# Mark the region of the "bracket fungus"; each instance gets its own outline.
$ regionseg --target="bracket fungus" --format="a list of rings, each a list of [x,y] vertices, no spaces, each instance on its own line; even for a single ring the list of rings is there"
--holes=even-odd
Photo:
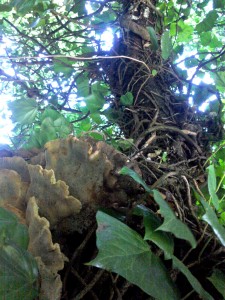
[[[137,184],[130,177],[119,175],[119,170],[127,164],[127,157],[120,153],[104,142],[96,142],[90,138],[80,139],[69,137],[48,142],[45,147],[45,151],[34,152],[34,156],[29,151],[29,160],[25,161],[22,157],[13,156],[9,157],[0,157],[0,205],[14,212],[21,217],[22,222],[26,222],[29,234],[29,250],[35,258],[38,263],[41,281],[40,299],[60,299],[62,284],[58,271],[62,270],[67,257],[61,252],[59,243],[53,243],[52,238],[53,231],[66,236],[72,233],[81,233],[95,222],[95,213],[99,207],[107,208],[121,206],[128,207],[140,191]],[[24,157],[24,152],[22,151],[20,155]],[[17,151],[16,156],[21,152]]]
[[[60,180],[56,181],[55,176],[53,170],[47,170],[38,165],[29,165],[29,169],[31,180],[28,191],[26,197],[28,202],[30,197],[35,196],[37,204],[40,210],[40,215],[46,217],[50,224],[51,228],[53,227],[63,219],[72,215],[79,213],[81,208],[81,204],[79,200],[74,197],[69,195],[69,188],[64,181]]]

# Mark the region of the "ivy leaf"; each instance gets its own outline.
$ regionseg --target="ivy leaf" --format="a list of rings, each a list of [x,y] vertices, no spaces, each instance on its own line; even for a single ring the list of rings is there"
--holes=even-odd
[[[97,112],[95,113],[90,114],[90,118],[97,124],[102,124],[102,119],[100,113]]]
[[[74,72],[74,68],[72,66],[74,62],[65,57],[66,58],[58,58],[53,60],[54,62],[54,72],[58,73],[62,73],[66,76],[65,77],[69,78],[72,74]]]
[[[202,218],[204,220],[211,226],[215,234],[218,238],[223,246],[225,246],[225,228],[220,224],[218,219],[214,211],[208,203],[201,197],[199,197],[201,203],[205,210],[205,213]]]
[[[133,98],[134,98],[132,93],[131,92],[127,92],[126,94],[121,96],[120,98],[121,104],[125,105],[126,106],[131,106],[133,103]]]
[[[159,47],[157,36],[155,31],[153,27],[149,26],[150,27],[147,27],[148,32],[149,32],[151,43],[151,49],[154,51],[156,51]]]
[[[195,58],[188,58],[190,59],[186,59],[185,62],[185,66],[188,68],[196,67],[198,64],[199,63],[197,59]]]
[[[214,206],[218,211],[219,208],[219,201],[218,197],[216,193],[216,187],[217,189],[216,182],[216,177],[214,165],[210,165],[207,169],[209,171],[208,178],[208,188],[210,196],[211,196],[212,202]]]
[[[178,21],[178,36],[176,42],[177,43],[187,43],[191,41],[193,37],[193,26],[189,25],[181,19],[181,20]]]
[[[98,132],[90,132],[88,135],[94,139],[100,141],[104,141],[105,138],[104,133]]]
[[[38,107],[36,102],[35,99],[29,99],[31,98],[27,99],[14,101],[8,104],[9,107],[12,112],[12,117],[13,121],[18,123],[22,125],[27,124],[31,124],[35,121],[35,117],[36,117],[38,111]]]
[[[151,252],[149,246],[142,238],[139,234],[118,220],[100,211],[97,214],[98,229],[97,230],[97,245],[99,252],[95,259],[87,264],[108,270],[109,270],[118,274],[125,278],[132,283],[135,284],[148,294],[157,299],[166,300],[174,300],[179,298],[173,283],[167,271],[159,258]]]
[[[212,39],[211,32],[209,31],[207,32],[202,32],[200,35],[200,39],[203,46],[205,46],[209,45]]]
[[[79,75],[76,81],[77,87],[77,96],[80,97],[88,97],[90,93],[89,79],[88,78],[86,75],[81,75],[80,77]]]
[[[214,9],[218,9],[219,8],[224,9],[225,4],[225,0],[213,0],[213,7]]]
[[[35,0],[24,1],[22,0],[16,0],[12,2],[11,5],[14,5],[16,10],[19,15],[24,16],[26,14],[31,12],[35,4]]]
[[[174,213],[170,207],[167,203],[162,197],[160,193],[156,190],[151,190],[135,171],[132,170],[126,167],[124,167],[120,170],[119,174],[127,175],[131,177],[138,183],[142,185],[146,191],[146,192],[150,193],[154,195],[154,199],[156,202],[160,207],[160,212],[164,218],[164,223],[155,230],[160,230],[173,233],[177,238],[180,238],[186,240],[190,243],[193,248],[195,248],[197,243],[192,233],[188,227],[176,217]]]
[[[167,254],[173,254],[174,248],[174,242],[172,236],[168,233],[158,230],[157,229],[162,223],[160,219],[149,209],[142,205],[137,205],[134,210],[134,214],[143,216],[144,223],[145,229],[145,233],[144,240],[149,240],[153,242]]]
[[[104,97],[101,92],[94,91],[91,95],[87,96],[84,100],[88,109],[91,113],[92,114],[98,112],[99,112],[100,108],[101,110],[103,106],[105,102],[105,101]]]
[[[77,1],[75,5],[73,5],[73,11],[74,13],[78,13],[79,17],[86,14],[85,1]]]
[[[133,139],[119,139],[118,142],[117,140],[115,145],[117,148],[118,149],[123,152],[123,151],[127,151],[128,150],[132,147],[133,143]]]
[[[138,174],[134,171],[125,166],[125,167],[122,168],[119,173],[123,175],[127,175],[134,179],[136,182],[143,186],[146,191],[147,192],[152,193],[152,191],[146,184]]]
[[[5,244],[0,246],[0,283],[1,281],[0,290],[0,299],[9,300],[22,300],[20,299],[32,300],[36,298],[38,294],[37,287],[36,289],[38,278],[38,268],[35,260],[30,253],[14,245]]]
[[[25,249],[27,249],[28,245],[28,230],[26,226],[22,224],[20,224],[16,215],[3,208],[0,208],[0,245],[4,243],[5,241],[6,240],[12,242]]]
[[[204,289],[198,280],[192,274],[189,270],[179,259],[174,256],[172,256],[173,264],[173,266],[182,272],[188,280],[191,285],[196,292],[201,296],[201,299],[208,300],[214,300],[214,298],[207,292]]]
[[[177,238],[183,239],[187,241],[191,244],[192,248],[195,248],[197,244],[195,239],[192,233],[188,227],[176,217],[173,211],[167,203],[162,197],[160,193],[156,190],[153,190],[154,198],[154,199],[160,207],[160,212],[163,217],[164,217],[164,221],[162,225],[156,229],[160,230],[173,233]]]
[[[214,286],[217,290],[223,297],[225,300],[225,274],[221,271],[219,269],[215,269],[212,275],[208,279]]]
[[[6,4],[0,4],[0,12],[8,12],[12,10],[13,9],[12,5]]]
[[[173,45],[172,47],[172,42],[171,40],[169,31],[165,31],[162,36],[161,45],[162,53],[162,57],[164,60],[168,59],[172,51]]]
[[[210,31],[214,26],[218,16],[217,12],[214,10],[213,10],[209,12],[206,16],[203,21],[196,25],[196,29],[198,33]]]

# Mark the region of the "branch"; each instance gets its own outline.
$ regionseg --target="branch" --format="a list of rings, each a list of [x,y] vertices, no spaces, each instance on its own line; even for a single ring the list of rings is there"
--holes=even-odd
[[[150,69],[146,63],[142,61],[132,57],[123,55],[113,56],[103,56],[85,57],[77,57],[65,55],[45,55],[43,56],[34,56],[16,57],[10,57],[0,56],[0,59],[7,60],[5,59],[15,60],[19,59],[17,60],[28,59],[26,60],[34,59],[38,59],[38,60],[50,58],[66,58],[73,61],[92,61],[110,59],[128,59],[136,62],[141,64],[145,66],[145,67],[149,72],[151,75],[151,71]]]

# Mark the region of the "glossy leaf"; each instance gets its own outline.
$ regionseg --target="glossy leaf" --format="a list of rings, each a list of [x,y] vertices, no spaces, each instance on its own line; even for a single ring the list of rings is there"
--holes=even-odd
[[[93,92],[92,94],[88,96],[84,99],[86,103],[86,105],[88,109],[92,114],[95,113],[99,112],[100,108],[101,110],[103,105],[104,105],[104,100],[105,102],[103,95],[99,92]]]
[[[143,186],[146,191],[147,192],[152,193],[152,191],[146,184],[138,174],[134,171],[125,166],[125,167],[122,168],[119,173],[123,175],[127,175],[134,179],[136,182]]]
[[[37,286],[38,276],[38,270],[37,265],[35,260],[30,253],[14,245],[5,244],[0,246],[0,299],[9,300],[22,300],[20,299],[33,300],[38,294]]]
[[[11,5],[7,4],[0,4],[0,12],[7,12],[11,11],[13,7]]]
[[[25,249],[27,249],[28,245],[28,230],[26,226],[18,222],[18,217],[17,219],[16,215],[1,207],[0,208],[0,245],[4,244],[5,241],[9,241],[12,242]]]
[[[167,254],[173,254],[174,248],[174,242],[172,236],[168,233],[158,230],[157,231],[158,227],[162,224],[162,221],[149,209],[142,205],[137,205],[139,206],[136,206],[133,212],[134,214],[143,216],[144,223],[145,229],[145,233],[144,240],[149,240],[153,242]]]
[[[213,0],[213,7],[214,9],[218,9],[219,8],[224,9],[225,5],[225,0]]]
[[[202,32],[200,35],[200,39],[203,46],[205,46],[209,45],[212,39],[211,32],[209,31],[207,32]]]
[[[178,21],[178,36],[176,42],[179,43],[187,43],[191,41],[193,37],[193,26],[189,25],[181,19],[181,20]]]
[[[188,58],[190,59],[186,59],[185,62],[185,66],[188,68],[196,67],[198,64],[199,63],[197,59],[195,58]]]
[[[19,15],[20,14],[22,16],[26,14],[31,12],[35,4],[35,0],[24,1],[22,0],[16,0],[15,2],[14,0],[12,4],[15,5],[15,8]]]
[[[20,100],[14,101],[8,104],[10,109],[11,109],[13,116],[13,121],[18,123],[22,125],[25,124],[30,124],[34,122],[38,111],[38,108],[37,103],[35,99],[22,99],[24,100]]]
[[[148,32],[149,32],[151,44],[151,48],[154,52],[155,51],[159,48],[158,39],[155,31],[153,27],[149,26],[150,27],[147,27]]]
[[[169,31],[165,31],[162,36],[161,43],[162,54],[162,58],[166,60],[167,59],[168,59],[171,54],[173,46],[172,47],[172,42],[171,40]]]
[[[134,98],[132,93],[131,92],[127,92],[126,94],[121,96],[120,98],[121,104],[127,106],[131,106],[133,103],[133,98]]]
[[[205,213],[202,218],[205,221],[210,225],[215,234],[218,238],[222,245],[225,246],[225,227],[224,227],[220,224],[215,212],[214,211],[211,207],[204,199],[200,197],[201,204],[202,204],[205,210]]]
[[[74,61],[72,61],[67,58],[62,58],[58,59],[55,59],[54,62],[54,71],[57,73],[62,73],[66,76],[64,77],[70,77],[72,74],[74,70],[72,66],[73,62]]]
[[[103,133],[99,132],[90,132],[88,135],[94,139],[100,141],[104,141],[104,137],[105,138]]]
[[[133,139],[121,139],[117,141],[116,140],[116,144],[115,146],[121,151],[126,151],[128,150],[132,147],[133,143]]]
[[[207,169],[209,173],[208,174],[208,189],[214,206],[218,211],[219,205],[219,201],[218,197],[216,193],[217,186],[216,181],[216,177],[214,165],[210,165]]]
[[[156,190],[153,190],[154,198],[160,208],[160,212],[163,217],[164,217],[164,221],[162,225],[156,229],[160,230],[173,233],[177,238],[183,239],[187,241],[191,244],[192,248],[195,248],[197,244],[195,239],[191,231],[187,226],[187,225],[180,221],[175,215],[173,211],[167,203],[162,197],[160,193]]]
[[[172,300],[179,299],[172,281],[166,269],[158,257],[152,253],[148,245],[137,232],[134,231],[126,225],[114,218],[102,212],[97,212],[97,219],[98,224],[97,235],[97,245],[99,252],[96,258],[88,264],[101,268],[109,270],[118,274],[125,278],[132,283],[139,286],[143,291],[157,299],[167,300],[171,299]]]
[[[86,75],[81,75],[80,77],[79,75],[76,81],[77,85],[77,93],[78,97],[88,97],[90,95],[90,91],[89,80]]]
[[[214,286],[217,290],[223,297],[225,300],[225,273],[218,269],[215,269],[213,272],[213,273],[208,279]]]
[[[212,29],[217,19],[218,15],[216,11],[215,10],[211,10],[206,16],[203,21],[198,24],[197,23],[196,29],[198,33],[209,31]]]
[[[196,292],[201,296],[201,299],[206,300],[214,300],[214,298],[206,291],[205,290],[197,279],[192,274],[189,270],[183,263],[183,262],[178,259],[174,256],[172,256],[173,264],[174,268],[176,268],[183,273],[188,280],[191,285]]]

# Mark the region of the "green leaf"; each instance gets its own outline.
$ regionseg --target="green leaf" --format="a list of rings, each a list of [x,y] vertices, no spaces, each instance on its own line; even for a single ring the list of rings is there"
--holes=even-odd
[[[204,289],[200,283],[192,274],[189,270],[179,259],[174,256],[172,256],[173,264],[173,266],[182,272],[188,280],[191,285],[196,292],[201,296],[200,298],[204,300],[214,300],[214,298],[207,292]]]
[[[173,46],[172,47],[172,42],[171,40],[169,31],[165,31],[162,36],[161,45],[162,53],[162,57],[164,60],[168,59],[171,54]]]
[[[50,118],[45,118],[42,122],[40,130],[40,142],[42,146],[44,146],[46,142],[50,141],[55,139],[59,137],[58,136],[56,132],[56,128],[55,128],[53,120]]]
[[[172,300],[179,299],[173,283],[167,271],[159,258],[151,252],[149,246],[138,233],[116,219],[102,212],[97,212],[97,219],[98,224],[97,235],[97,245],[99,252],[96,258],[88,264],[114,272],[125,278],[132,283],[135,284],[148,294],[157,299],[168,300]]]
[[[75,5],[73,5],[73,11],[74,13],[78,13],[79,17],[83,15],[86,15],[85,1],[77,1]]]
[[[137,205],[134,209],[133,213],[140,216],[140,215],[143,216],[145,229],[145,233],[144,240],[149,240],[153,242],[167,254],[168,254],[172,255],[174,250],[174,243],[173,239],[171,235],[165,232],[158,230],[156,230],[162,223],[160,219],[149,209],[142,205]]]
[[[171,23],[170,26],[170,32],[169,30],[170,36],[174,37],[172,36],[175,36],[177,33],[177,23]]]
[[[173,211],[167,203],[162,197],[160,193],[156,190],[153,190],[154,198],[155,202],[156,201],[160,208],[160,212],[163,217],[164,217],[164,221],[162,225],[156,229],[160,230],[173,233],[177,238],[183,239],[187,241],[191,244],[192,248],[195,248],[197,244],[195,239],[192,233],[188,227],[176,217]]]
[[[133,105],[133,98],[134,98],[132,93],[131,92],[127,92],[126,94],[121,96],[120,99],[122,105],[129,106]]]
[[[185,66],[188,68],[196,67],[198,64],[199,63],[197,59],[195,58],[187,58],[189,59],[185,59]]]
[[[92,124],[91,126],[90,120],[91,119],[87,118],[83,120],[82,120],[79,125],[79,129],[82,131],[87,131],[91,130]]]
[[[49,117],[50,118],[54,121],[55,120],[62,116],[59,112],[53,109],[48,108],[47,107],[41,115],[40,120],[43,121],[44,119]]]
[[[219,205],[219,201],[218,197],[216,193],[217,186],[216,181],[216,176],[215,172],[214,165],[210,165],[207,169],[209,173],[208,176],[208,189],[214,206],[218,211]]]
[[[32,300],[36,298],[38,294],[37,286],[38,278],[38,270],[37,265],[35,260],[30,253],[14,245],[5,244],[5,245],[0,246],[0,283],[1,281],[0,290],[0,299],[9,300],[22,300],[20,299]]]
[[[121,139],[117,141],[116,142],[116,147],[121,151],[125,151],[129,150],[132,146],[133,144],[133,139]]]
[[[59,138],[67,137],[71,132],[72,131],[71,128],[70,124],[62,114],[60,117],[53,122],[56,132]]]
[[[221,9],[219,8],[224,9],[225,5],[225,0],[213,0],[213,8],[216,9]]]
[[[91,114],[99,112],[100,108],[101,110],[104,104],[105,104],[105,100],[103,94],[100,92],[96,92],[98,91],[94,92],[90,95],[85,98],[84,100],[88,109],[91,113]]]
[[[225,300],[225,275],[221,270],[217,269],[215,269],[213,273],[208,279],[214,286],[217,290],[223,297]]]
[[[210,31],[213,28],[218,17],[218,15],[216,11],[217,10],[211,10],[206,16],[203,21],[196,25],[196,29],[198,33]]]
[[[39,16],[35,18],[29,26],[30,28],[34,28],[37,27],[41,20],[41,19]]]
[[[11,5],[7,4],[0,4],[0,12],[8,12],[12,10],[13,8]]]
[[[105,138],[104,133],[98,132],[90,132],[88,135],[94,139],[99,141],[103,141]]]
[[[16,122],[22,125],[27,124],[32,124],[35,120],[38,111],[38,107],[37,104],[35,100],[30,98],[28,99],[14,101],[8,104],[9,107],[12,112],[12,118],[13,122]]]
[[[136,172],[132,170],[125,166],[125,167],[122,168],[119,172],[119,173],[123,175],[127,175],[134,179],[136,182],[143,186],[146,191],[146,192],[151,193],[152,193],[152,191],[141,178]]]
[[[208,46],[210,43],[212,39],[211,32],[209,31],[207,32],[202,32],[200,35],[200,39],[203,47],[204,46]]]
[[[67,58],[58,58],[53,60],[54,62],[54,72],[58,73],[62,73],[66,76],[65,77],[69,78],[72,74],[74,72],[74,68],[72,66],[74,62],[70,60]]]
[[[181,20],[178,21],[178,36],[176,42],[177,43],[187,43],[191,41],[192,41],[193,37],[193,26],[189,25],[181,19]]]
[[[102,120],[100,113],[96,113],[98,112],[90,114],[90,118],[97,124],[102,124],[103,121]]]
[[[155,51],[159,48],[158,39],[155,31],[153,27],[149,26],[150,27],[147,27],[148,32],[149,32],[151,43],[151,48],[154,52]]]
[[[212,73],[212,77],[215,81],[216,86],[224,92],[225,80],[225,72],[217,72],[213,74]]]
[[[17,12],[19,14],[22,16],[24,16],[26,14],[31,12],[35,4],[35,0],[24,1],[22,0],[14,0],[12,3],[12,5],[14,5]]]
[[[211,226],[215,234],[218,238],[223,246],[225,246],[225,228],[220,224],[218,219],[214,211],[211,207],[204,199],[200,197],[201,204],[202,204],[205,210],[205,213],[202,218],[204,220]]]
[[[5,243],[3,242],[8,241],[12,242],[25,249],[27,249],[28,245],[28,230],[26,226],[22,224],[20,224],[16,215],[3,208],[0,208],[0,245]]]
[[[77,96],[80,97],[88,97],[90,95],[90,91],[89,80],[86,75],[82,74],[84,75],[78,76],[78,77],[76,81],[77,87]]]
[[[158,72],[156,71],[158,70],[152,69],[151,74],[154,76],[156,76]]]

